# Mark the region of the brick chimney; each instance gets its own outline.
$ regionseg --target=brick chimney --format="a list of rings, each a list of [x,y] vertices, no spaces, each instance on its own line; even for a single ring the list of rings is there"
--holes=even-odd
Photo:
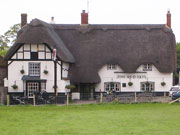
[[[88,12],[87,14],[85,10],[82,10],[81,17],[81,24],[88,24]]]
[[[27,24],[27,14],[23,13],[22,15],[21,13],[21,28],[25,25]]]
[[[168,10],[167,15],[167,24],[166,24],[170,29],[171,27],[171,15],[170,10]]]

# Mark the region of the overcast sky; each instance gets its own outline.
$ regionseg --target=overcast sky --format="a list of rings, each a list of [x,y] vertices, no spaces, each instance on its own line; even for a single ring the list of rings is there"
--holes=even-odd
[[[172,28],[176,37],[176,42],[180,42],[180,0],[89,0],[89,23],[92,24],[166,24],[166,14],[168,9],[170,9],[172,17]],[[15,24],[20,23],[20,13],[28,13],[28,22],[35,18],[41,19],[46,22],[50,22],[50,19],[53,15],[55,18],[55,22],[61,24],[61,23],[70,24],[80,24],[80,14],[83,9],[87,10],[87,0],[1,0],[0,15],[0,34],[2,34],[9,29],[9,27]]]

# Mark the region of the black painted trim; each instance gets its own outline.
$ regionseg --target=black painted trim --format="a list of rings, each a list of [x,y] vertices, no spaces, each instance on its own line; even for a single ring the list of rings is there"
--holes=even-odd
[[[56,96],[57,81],[57,63],[58,62],[54,61],[54,92]]]
[[[63,78],[63,62],[61,62],[61,81]]]
[[[9,66],[14,60],[10,60],[12,61],[7,65]]]
[[[24,44],[23,46],[23,60],[24,58]]]
[[[54,61],[51,59],[40,59],[36,60],[26,59],[10,59],[7,61]]]

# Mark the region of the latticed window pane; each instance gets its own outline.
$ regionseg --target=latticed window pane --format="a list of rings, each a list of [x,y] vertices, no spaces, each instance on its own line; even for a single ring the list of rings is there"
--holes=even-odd
[[[29,63],[29,75],[32,76],[40,76],[40,63]]]
[[[116,82],[111,83],[113,82],[109,82],[104,84],[105,86],[105,91],[119,91],[120,89],[120,83]]]
[[[35,91],[38,91],[39,87],[39,84],[36,82],[29,82],[28,85],[28,97],[31,98],[33,97]]]
[[[43,82],[41,84],[41,91],[46,91],[46,84],[47,83]]]
[[[145,82],[142,82],[141,85],[141,90],[146,91],[153,91],[154,89],[154,82],[147,82],[149,83]]]

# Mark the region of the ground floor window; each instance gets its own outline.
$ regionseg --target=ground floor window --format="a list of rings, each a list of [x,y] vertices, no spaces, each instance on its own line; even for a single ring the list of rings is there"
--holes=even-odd
[[[146,82],[141,82],[141,90],[144,91],[154,91],[155,90],[154,85],[155,87],[155,83],[154,82],[150,82],[148,81]]]
[[[33,98],[34,93],[39,90],[39,83],[37,82],[28,82],[27,86],[28,90],[27,93],[29,98]]]
[[[41,91],[46,91],[46,83],[45,82],[41,82]]]
[[[26,91],[26,95],[30,98],[34,98],[33,97],[36,92],[41,92],[46,91],[46,82],[40,82],[36,81],[38,82],[27,82],[23,84],[26,84],[27,88],[27,90],[26,90],[24,85],[24,90]]]
[[[118,82],[107,82],[103,84],[105,85],[105,91],[109,92],[110,91],[120,91],[120,83]]]

